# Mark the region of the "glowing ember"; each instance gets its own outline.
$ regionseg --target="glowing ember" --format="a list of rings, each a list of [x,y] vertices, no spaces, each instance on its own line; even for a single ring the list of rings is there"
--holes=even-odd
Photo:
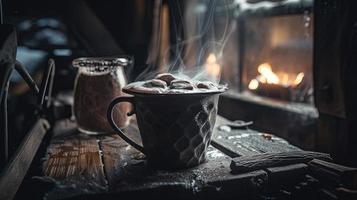
[[[206,60],[205,67],[206,72],[211,75],[215,77],[218,77],[220,74],[220,66],[221,65],[217,64],[217,61],[216,57],[213,53],[209,54],[209,55]]]
[[[258,66],[257,71],[258,71],[260,75],[250,81],[248,87],[250,90],[254,90],[258,89],[260,83],[274,84],[281,85],[286,87],[293,86],[293,87],[298,85],[303,81],[304,77],[304,73],[300,72],[295,76],[284,72],[276,73],[273,71],[271,65],[268,63],[263,63]]]

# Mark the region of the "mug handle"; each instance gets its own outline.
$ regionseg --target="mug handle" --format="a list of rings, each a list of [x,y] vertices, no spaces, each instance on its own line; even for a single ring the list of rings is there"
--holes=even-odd
[[[143,153],[144,154],[146,154],[144,148],[125,135],[125,134],[117,125],[114,121],[113,116],[113,110],[116,104],[123,102],[128,102],[135,106],[134,101],[134,97],[132,96],[121,96],[116,98],[109,104],[109,106],[107,112],[107,119],[111,126],[121,138],[136,149]],[[134,112],[130,112],[129,114],[128,112],[128,116],[134,114]]]

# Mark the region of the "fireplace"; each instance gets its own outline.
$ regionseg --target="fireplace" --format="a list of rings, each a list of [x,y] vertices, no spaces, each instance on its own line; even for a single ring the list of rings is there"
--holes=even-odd
[[[283,15],[279,16],[249,17],[245,17],[241,33],[244,48],[241,55],[242,63],[242,72],[241,76],[242,84],[242,91],[247,92],[266,97],[278,99],[286,101],[312,104],[313,100],[312,69],[312,23],[311,21],[312,15],[308,10],[301,14]]]
[[[265,8],[264,3],[254,3],[255,11],[249,9],[243,10],[239,17],[239,28],[240,72],[240,90],[243,94],[254,95],[281,100],[287,102],[295,102],[313,105],[312,56],[313,38],[312,3],[303,9],[301,4],[291,3],[289,9],[279,6],[269,8]]]
[[[136,0],[120,1],[119,6],[95,1],[29,1],[25,2],[12,0],[13,8],[5,11],[15,16],[5,19],[18,24],[17,31],[19,46],[17,56],[35,67],[31,75],[44,80],[38,89],[20,63],[10,66],[5,61],[6,80],[10,69],[19,70],[21,76],[27,77],[27,82],[15,80],[8,96],[6,87],[1,103],[0,130],[0,167],[4,172],[0,176],[0,192],[0,200],[2,195],[14,196],[17,190],[16,198],[50,196],[44,192],[48,189],[62,194],[52,196],[56,198],[74,197],[78,194],[96,198],[101,195],[112,199],[118,194],[148,194],[148,189],[157,191],[158,195],[178,191],[180,197],[198,198],[231,197],[237,193],[239,197],[245,197],[247,193],[254,193],[254,198],[268,198],[272,195],[291,198],[302,195],[330,199],[356,197],[356,169],[334,165],[315,159],[305,164],[288,162],[289,166],[271,165],[271,157],[304,154],[290,143],[303,149],[326,152],[338,163],[353,166],[357,166],[357,120],[357,66],[357,1],[341,0],[229,0],[152,1]],[[128,146],[117,136],[102,135],[86,136],[75,131],[76,125],[72,119],[73,87],[75,72],[70,64],[74,57],[85,56],[111,56],[125,53],[134,54],[137,63],[135,69],[126,69],[131,81],[143,74],[161,72],[168,65],[180,73],[185,66],[200,82],[192,83],[164,74],[146,83],[159,89],[209,89],[212,85],[207,78],[227,84],[230,90],[212,103],[199,99],[208,93],[189,95],[161,94],[156,96],[167,100],[149,99],[151,95],[137,94],[136,113],[138,123],[144,123],[145,130],[157,126],[153,139],[162,131],[168,131],[163,138],[171,141],[159,141],[159,148],[164,143],[170,144],[157,151],[167,155],[177,151],[180,155],[172,155],[192,162],[199,156],[202,161],[199,147],[193,148],[197,140],[205,139],[198,146],[206,148],[209,144],[212,130],[216,130],[207,162],[191,171],[184,170],[172,173],[161,171],[157,173],[142,161],[144,156]],[[3,54],[8,55],[7,45],[15,50],[16,34],[12,26],[5,25],[5,43]],[[253,157],[254,164],[266,163],[258,169],[256,164],[248,173],[238,171],[243,165],[248,166]],[[133,133],[138,137],[140,130],[133,119],[133,125],[125,129],[125,133]],[[192,29],[181,28],[182,14],[188,13],[199,16],[186,16],[184,20],[190,23]],[[291,153],[256,156],[251,155],[286,149]],[[43,67],[50,56],[56,59],[56,69],[51,58],[47,69]],[[184,105],[190,97],[197,99],[197,104]],[[220,115],[232,121],[227,121],[217,116],[217,123],[213,127],[217,109]],[[176,114],[180,119],[172,125],[171,120]],[[175,140],[171,138],[186,132],[185,136]],[[147,105],[158,109],[138,108]],[[31,89],[40,98],[34,98]],[[46,154],[43,150],[50,144]],[[183,115],[186,109],[190,116]],[[146,57],[148,46],[150,56]],[[121,97],[128,100],[134,97]],[[315,178],[313,172],[320,174]],[[158,121],[156,115],[162,115]],[[53,126],[57,120],[59,126]],[[39,186],[35,192],[33,186]],[[199,29],[199,34],[192,30]]]
[[[318,112],[314,104],[313,55],[314,24],[313,1],[251,1],[240,1],[232,12],[235,13],[236,28],[228,40],[223,56],[222,79],[230,84],[231,92],[221,98],[221,114],[231,119],[240,119],[254,122],[253,128],[261,131],[273,133],[285,138],[294,144],[307,149],[313,149],[317,131]],[[226,14],[217,14],[215,22],[215,27],[224,27]],[[217,33],[224,28],[216,28]],[[233,112],[232,107],[236,108]]]

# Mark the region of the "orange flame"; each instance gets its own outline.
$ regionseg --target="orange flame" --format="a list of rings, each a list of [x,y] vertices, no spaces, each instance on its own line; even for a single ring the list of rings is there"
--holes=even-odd
[[[258,71],[260,75],[253,79],[249,82],[248,87],[250,90],[254,90],[258,89],[259,85],[259,83],[276,84],[282,85],[285,86],[296,86],[300,84],[303,80],[304,78],[304,73],[302,72],[298,73],[294,79],[292,79],[293,75],[284,72],[276,74],[272,69],[271,65],[268,63],[263,63],[258,66],[257,71]]]
[[[252,79],[249,84],[248,87],[250,90],[256,90],[259,86],[259,81],[255,79]]]
[[[270,64],[268,63],[264,63],[258,66],[258,71],[267,81],[267,83],[272,84],[279,84],[280,81],[278,76],[273,72]]]
[[[297,75],[295,81],[294,79],[294,84],[297,85],[299,85],[302,81],[304,77],[304,73],[300,72],[302,73],[300,73]]]

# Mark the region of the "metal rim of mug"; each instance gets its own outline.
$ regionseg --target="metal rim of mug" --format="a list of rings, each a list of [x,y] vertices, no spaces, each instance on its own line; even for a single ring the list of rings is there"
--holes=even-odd
[[[197,96],[210,95],[219,94],[223,93],[229,89],[227,88],[225,88],[218,90],[204,92],[200,92],[182,93],[151,93],[139,92],[131,91],[133,90],[123,88],[122,91],[125,93],[136,96]]]

